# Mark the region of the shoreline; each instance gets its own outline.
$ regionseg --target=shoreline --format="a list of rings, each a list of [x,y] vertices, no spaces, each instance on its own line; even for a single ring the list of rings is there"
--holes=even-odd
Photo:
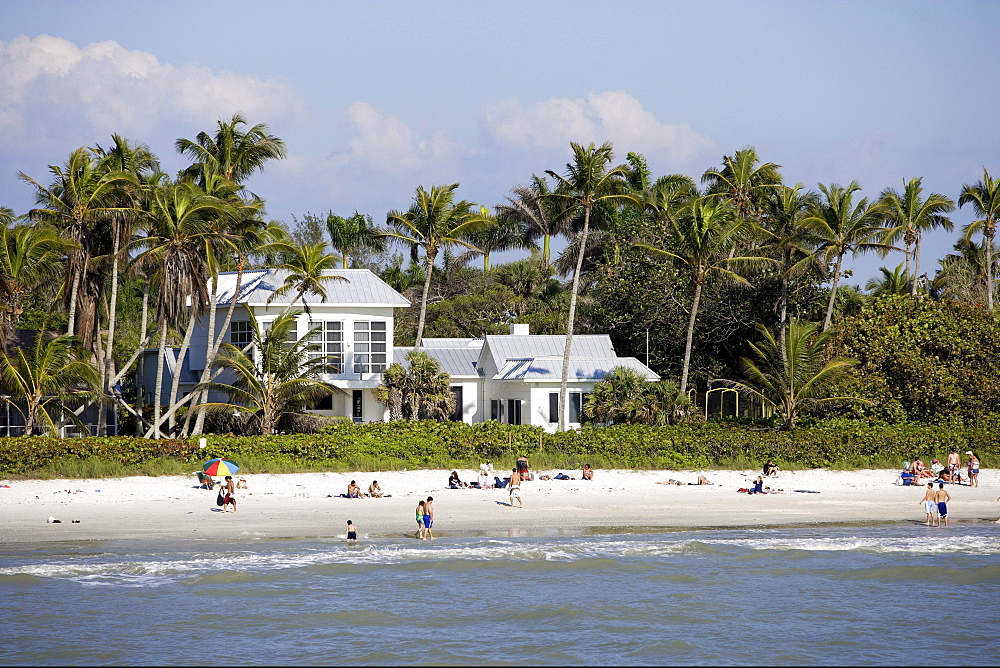
[[[897,470],[834,471],[819,469],[788,472],[764,480],[774,493],[761,495],[736,493],[758,474],[750,471],[685,471],[597,470],[593,481],[580,481],[580,471],[563,471],[577,480],[539,480],[538,476],[559,471],[535,471],[536,479],[522,484],[523,508],[510,507],[507,489],[447,488],[448,470],[245,475],[249,488],[237,490],[238,512],[222,513],[216,505],[216,492],[198,488],[195,475],[102,479],[0,480],[0,540],[10,543],[143,539],[249,540],[275,538],[342,538],[350,518],[363,538],[412,537],[416,529],[414,511],[418,501],[432,495],[435,500],[435,533],[442,538],[464,535],[531,536],[558,533],[657,531],[709,528],[756,528],[866,522],[913,522],[915,529],[924,527],[923,487],[894,486]],[[949,519],[954,523],[993,522],[1000,513],[1000,483],[981,475],[979,487],[950,485]],[[376,479],[389,497],[353,499],[339,497],[352,479],[364,490]],[[666,485],[670,478],[693,483],[703,473],[714,485]],[[476,471],[459,470],[461,480],[474,481]],[[50,516],[61,523],[47,523]]]

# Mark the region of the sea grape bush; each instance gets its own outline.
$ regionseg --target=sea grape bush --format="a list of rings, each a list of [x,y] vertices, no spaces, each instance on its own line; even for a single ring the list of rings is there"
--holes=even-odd
[[[0,438],[0,476],[28,475],[62,459],[102,458],[135,469],[154,459],[173,459],[195,467],[213,456],[254,463],[254,472],[267,472],[269,465],[275,470],[340,470],[360,462],[381,470],[405,468],[476,468],[483,460],[505,465],[519,455],[540,456],[553,467],[576,468],[586,461],[598,461],[617,468],[693,469],[758,464],[772,458],[784,468],[857,468],[895,466],[904,460],[943,458],[951,448],[975,451],[987,468],[1000,459],[1000,419],[985,419],[976,424],[885,424],[871,419],[806,419],[792,432],[731,422],[714,422],[665,426],[620,425],[549,434],[535,426],[502,424],[494,421],[478,424],[428,421],[333,425],[319,434],[239,437],[227,435],[207,435],[207,448],[199,449],[197,437],[187,441],[117,437],[62,439],[43,437]]]

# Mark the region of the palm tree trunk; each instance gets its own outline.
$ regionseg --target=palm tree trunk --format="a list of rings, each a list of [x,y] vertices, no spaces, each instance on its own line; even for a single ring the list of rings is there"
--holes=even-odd
[[[419,350],[421,346],[426,316],[426,310],[433,268],[436,254],[428,251],[427,256],[427,266],[422,295],[420,312],[414,350]]]
[[[838,255],[832,282],[830,296],[823,324],[822,331],[826,331],[830,325],[839,279],[842,262],[843,254]]]
[[[589,233],[589,221],[592,207],[588,205],[584,210],[584,222],[576,264],[573,278],[567,322],[566,337],[561,374],[559,401],[559,414],[558,431],[565,431],[568,423],[568,378],[575,318],[575,312],[579,286],[579,280],[586,249],[586,245]]]
[[[911,286],[912,286],[915,284],[915,277],[912,273],[911,269],[912,247],[911,249],[912,244],[907,241],[905,252],[905,275]],[[911,288],[911,295],[912,291],[912,287]]]
[[[217,303],[217,279],[213,279],[213,293],[210,304],[210,320],[209,337],[211,342],[206,355],[206,360],[200,383],[204,383],[209,380],[210,372],[229,327],[242,288],[243,266],[242,262],[237,264],[237,277],[234,292],[225,318],[217,336],[214,329],[215,307]],[[199,410],[197,420],[192,435],[197,436],[201,434],[203,430],[207,407],[203,407]],[[208,398],[208,390],[201,392],[200,403],[206,402]]]
[[[992,253],[993,243],[995,235],[995,227],[991,221],[987,220],[984,226],[985,250],[986,272],[986,287],[987,305],[988,309],[992,314],[993,308],[993,291],[994,283]]]
[[[154,409],[153,426],[145,435],[146,438],[159,438],[160,434],[158,427],[161,423],[161,407],[162,393],[163,369],[166,352],[167,326],[166,321],[160,325],[160,338],[158,346],[158,352],[157,369],[155,378],[153,403]]]
[[[118,255],[120,251],[120,237],[115,234],[112,262],[111,294],[109,308],[108,340],[102,372],[102,393],[107,396],[111,394],[114,339],[116,328],[118,287],[119,266]],[[98,435],[105,435],[106,427],[105,410],[102,406],[98,427]]]
[[[788,275],[783,273],[781,280],[780,307],[779,320],[779,336],[781,341],[784,342],[787,328],[788,287]],[[790,253],[786,250],[785,257],[784,267],[788,267],[790,262]]]
[[[75,325],[77,306],[77,297],[80,280],[80,276],[78,273],[74,278],[72,283],[70,299],[67,329],[67,334],[71,335],[75,335]]]
[[[546,233],[543,237],[543,245],[542,252],[544,260],[546,265],[550,265],[550,235]]]
[[[918,282],[920,273],[920,252],[921,234],[920,230],[917,230],[914,248],[914,255],[913,278],[911,282],[911,295],[916,295]]]
[[[703,282],[695,280],[695,290],[690,313],[686,341],[685,353],[684,358],[680,388],[680,394],[686,396],[687,392],[687,383],[688,379],[693,340],[693,335],[695,324],[700,302],[700,298]]]
[[[189,321],[181,347],[179,351],[172,381],[170,397],[168,404],[171,410],[168,413],[168,433],[173,434],[175,422],[174,414],[176,410],[177,396],[183,363],[189,347],[196,316],[196,312],[192,305],[189,317]]]

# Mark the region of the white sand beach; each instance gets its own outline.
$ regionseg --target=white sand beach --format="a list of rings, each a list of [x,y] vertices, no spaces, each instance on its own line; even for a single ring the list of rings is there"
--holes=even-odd
[[[764,481],[776,494],[750,495],[736,491],[749,485],[756,471],[657,471],[597,470],[593,481],[580,480],[580,471],[563,471],[576,480],[539,480],[539,476],[559,471],[534,471],[535,479],[522,485],[523,508],[510,507],[505,489],[448,489],[448,470],[380,472],[236,475],[247,480],[248,488],[239,490],[237,513],[222,513],[216,504],[216,492],[198,488],[196,475],[89,480],[0,480],[0,540],[11,542],[81,540],[125,538],[258,538],[343,536],[347,519],[358,525],[361,537],[404,536],[415,531],[414,512],[417,502],[429,495],[435,498],[435,534],[440,537],[463,534],[503,535],[639,527],[737,527],[840,522],[889,521],[923,522],[923,487],[897,487],[895,470],[832,471],[819,469],[781,473]],[[978,488],[948,484],[950,522],[984,522],[998,519],[1000,483],[984,469]],[[389,498],[340,498],[353,478],[363,491],[376,479]],[[657,484],[672,479],[694,483],[701,472],[714,483],[710,486]],[[475,471],[459,470],[462,481],[475,481]]]

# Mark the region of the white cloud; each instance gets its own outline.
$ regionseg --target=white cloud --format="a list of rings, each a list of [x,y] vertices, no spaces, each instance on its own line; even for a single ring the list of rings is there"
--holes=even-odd
[[[152,144],[151,135],[168,125],[173,129],[182,124],[190,127],[192,136],[202,129],[210,129],[216,120],[227,118],[237,111],[242,111],[250,123],[297,118],[305,109],[297,94],[283,82],[229,72],[219,72],[191,63],[179,67],[161,62],[150,53],[126,50],[114,41],[95,42],[82,48],[62,38],[41,35],[32,39],[21,35],[8,42],[0,42],[0,142],[9,150],[63,150],[67,153],[77,145],[106,141],[113,131]]]
[[[584,144],[611,141],[619,152],[634,151],[642,153],[648,158],[682,167],[702,157],[706,151],[714,150],[714,142],[693,130],[689,125],[662,123],[633,96],[621,90],[589,94],[587,98],[554,98],[527,109],[515,102],[492,105],[481,110],[481,123],[485,132],[499,147],[519,151],[534,151],[539,149],[568,148],[570,142]]]

